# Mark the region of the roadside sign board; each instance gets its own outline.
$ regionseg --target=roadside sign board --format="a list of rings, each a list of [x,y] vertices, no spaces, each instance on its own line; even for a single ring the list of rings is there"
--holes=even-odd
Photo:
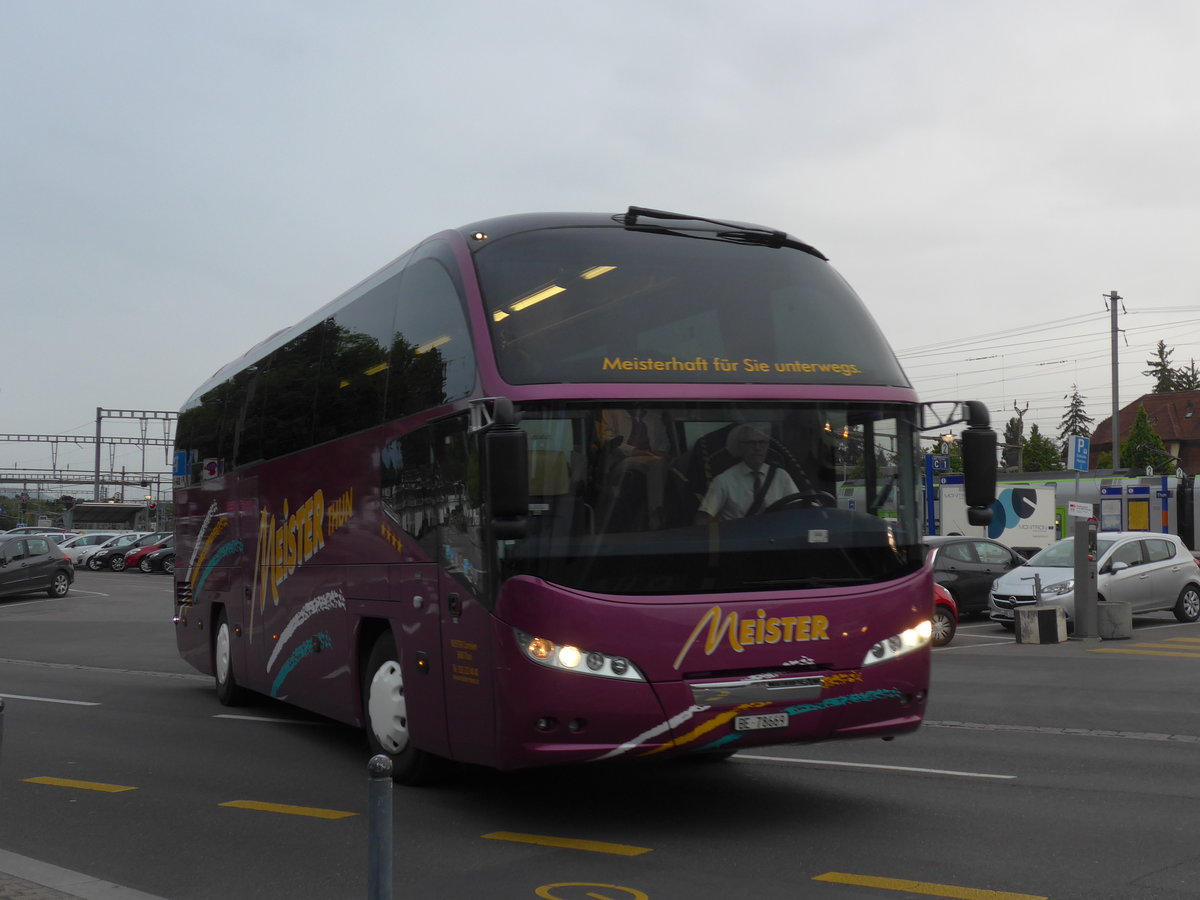
[[[1090,438],[1082,436],[1072,436],[1071,441],[1070,464],[1069,469],[1077,471],[1088,471],[1089,467],[1090,445]]]

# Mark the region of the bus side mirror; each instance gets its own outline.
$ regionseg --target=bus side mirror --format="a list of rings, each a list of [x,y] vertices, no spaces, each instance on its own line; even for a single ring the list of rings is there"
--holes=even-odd
[[[529,483],[527,433],[516,424],[510,403],[496,403],[496,417],[484,434],[484,453],[486,462],[487,496],[494,536],[498,539],[515,539],[525,535],[529,503]]]
[[[983,408],[981,417],[976,409],[961,437],[964,481],[964,497],[967,508],[968,522],[973,526],[989,525],[994,514],[991,506],[996,497],[996,464],[997,434],[988,426],[987,409]]]

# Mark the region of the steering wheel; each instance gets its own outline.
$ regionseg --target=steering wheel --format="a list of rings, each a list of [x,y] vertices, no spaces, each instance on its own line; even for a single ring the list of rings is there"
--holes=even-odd
[[[800,492],[789,494],[775,501],[765,509],[764,514],[790,508],[832,508],[837,506],[836,498],[828,492],[820,491],[818,492]]]

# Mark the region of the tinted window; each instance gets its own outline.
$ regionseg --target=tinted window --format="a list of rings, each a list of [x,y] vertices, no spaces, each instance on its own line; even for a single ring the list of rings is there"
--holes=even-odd
[[[1141,541],[1130,541],[1130,542],[1120,546],[1115,549],[1110,560],[1110,565],[1120,562],[1126,563],[1131,567],[1139,565],[1142,562]]]
[[[395,418],[434,407],[467,395],[473,387],[475,378],[474,356],[454,261],[443,244],[431,244],[421,248],[402,274],[389,359],[390,370],[387,395],[386,412],[388,418]]]
[[[966,543],[952,543],[943,547],[939,556],[944,559],[965,562],[974,562],[974,558],[971,552],[970,546]]]
[[[1148,562],[1157,562],[1169,560],[1174,557],[1176,550],[1176,546],[1173,542],[1159,539],[1144,541],[1145,554]]]
[[[511,383],[552,383],[566,381],[886,384],[908,386],[907,379],[861,301],[828,263],[804,251],[719,240],[710,231],[702,237],[674,236],[619,228],[577,228],[528,231],[485,243],[475,255],[500,370]]]
[[[977,554],[981,562],[988,564],[1006,564],[1010,563],[1012,559],[1012,555],[1006,548],[987,542],[976,542],[974,546]]]

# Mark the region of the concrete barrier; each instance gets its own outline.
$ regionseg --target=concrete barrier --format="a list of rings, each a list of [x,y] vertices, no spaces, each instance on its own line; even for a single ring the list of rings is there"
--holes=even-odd
[[[1032,643],[1041,644],[1065,642],[1067,638],[1066,618],[1065,611],[1058,607],[1033,607],[1016,609],[1015,635],[1017,643]]]
[[[1131,604],[1123,601],[1106,601],[1098,603],[1098,634],[1101,639],[1128,639],[1133,637]]]

